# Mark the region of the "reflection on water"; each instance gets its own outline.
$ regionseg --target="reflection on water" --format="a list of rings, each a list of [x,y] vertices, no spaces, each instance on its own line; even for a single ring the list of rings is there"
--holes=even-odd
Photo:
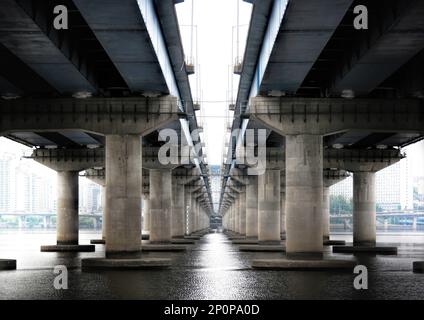
[[[424,299],[424,276],[411,273],[412,260],[424,260],[424,233],[378,233],[378,242],[399,246],[399,254],[395,256],[375,256],[369,255],[355,256],[359,263],[368,266],[370,288],[366,291],[357,291],[353,289],[353,273],[343,272],[258,271],[250,269],[251,260],[257,258],[281,258],[285,255],[281,253],[260,253],[240,252],[222,233],[209,233],[184,253],[145,253],[145,257],[167,257],[173,259],[173,266],[170,270],[138,271],[80,272],[80,258],[104,256],[104,245],[96,245],[96,253],[41,253],[39,249],[41,244],[54,244],[56,235],[54,231],[26,231],[0,230],[0,258],[13,258],[18,260],[18,271],[0,271],[0,299],[7,299],[103,299],[257,299],[393,299]],[[59,292],[53,288],[53,267],[60,264],[69,267],[69,290]],[[88,244],[90,239],[100,238],[100,233],[83,231],[80,235],[80,244]],[[352,235],[338,233],[332,235],[332,239],[352,241]],[[325,255],[333,258],[351,255],[333,255],[330,248],[326,248]]]

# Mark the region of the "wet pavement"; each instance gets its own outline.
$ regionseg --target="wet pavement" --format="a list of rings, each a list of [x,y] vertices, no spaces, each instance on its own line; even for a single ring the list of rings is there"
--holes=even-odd
[[[424,260],[424,234],[407,234],[391,233],[379,234],[378,243],[386,245],[395,245],[399,247],[398,256],[368,255],[356,255],[357,263],[367,266],[369,273],[369,289],[358,291],[353,288],[353,280],[356,275],[349,271],[270,271],[254,270],[250,268],[251,261],[258,258],[271,259],[285,258],[284,253],[272,252],[265,253],[251,252],[239,252],[237,245],[232,244],[224,234],[215,233],[207,234],[186,252],[152,252],[144,253],[144,257],[172,258],[173,262],[170,270],[155,270],[82,272],[80,268],[81,258],[104,256],[104,245],[96,245],[96,253],[40,253],[40,245],[55,244],[55,232],[34,231],[0,231],[0,258],[17,259],[17,271],[0,271],[0,299],[253,299],[424,299],[424,274],[413,274],[412,269],[412,262],[416,260]],[[69,271],[69,290],[56,290],[53,286],[54,279],[57,275],[53,273],[53,267],[59,265],[66,265]],[[80,244],[88,244],[91,239],[100,238],[100,233],[82,232],[80,236]],[[333,254],[328,246],[324,255],[328,258],[352,258],[352,254]],[[335,240],[353,241],[351,235],[337,234],[330,237]]]

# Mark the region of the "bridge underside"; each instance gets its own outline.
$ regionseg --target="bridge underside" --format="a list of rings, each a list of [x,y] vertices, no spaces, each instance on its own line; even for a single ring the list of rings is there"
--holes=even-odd
[[[224,164],[220,211],[224,217],[224,225],[230,230],[261,242],[286,240],[286,253],[291,254],[323,253],[323,245],[329,234],[328,189],[331,184],[346,178],[341,172],[353,172],[353,228],[355,245],[375,245],[375,173],[403,159],[402,148],[424,139],[423,122],[424,79],[421,71],[424,67],[424,31],[421,20],[424,4],[419,1],[390,1],[383,7],[374,1],[292,1],[276,1],[273,5],[267,2],[264,6],[254,3],[232,130],[240,129],[239,141],[244,141],[245,129],[254,130],[255,142],[247,147],[262,151],[258,138],[260,129],[266,129],[266,148],[282,151],[275,156],[267,151],[265,173],[256,178],[246,177],[251,166],[239,163],[232,140],[228,152],[228,162]],[[355,18],[354,9],[358,4],[368,7],[369,30],[355,30],[353,23]],[[253,201],[244,209],[240,204],[245,196]],[[254,228],[244,228],[245,220],[255,224]],[[328,172],[341,178],[328,180]],[[269,25],[260,24],[265,16]]]

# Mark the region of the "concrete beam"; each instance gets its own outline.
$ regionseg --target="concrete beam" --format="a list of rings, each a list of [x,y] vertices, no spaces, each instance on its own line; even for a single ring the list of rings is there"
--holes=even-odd
[[[177,98],[170,96],[155,98],[102,98],[80,99],[19,99],[12,101],[0,100],[0,135],[4,135],[10,132],[29,131],[36,131],[80,130],[102,134],[131,134],[146,135],[179,119],[182,114],[179,110]]]
[[[81,171],[92,168],[99,167],[104,167],[105,163],[105,152],[103,148],[96,149],[35,149],[30,157],[37,162],[55,171]]]
[[[97,184],[103,186],[104,188],[106,184],[105,169],[87,169],[89,170],[85,170],[85,174],[83,176]]]
[[[352,130],[365,130],[379,132],[399,132],[424,133],[424,101],[417,99],[351,99],[353,100],[326,98],[319,99],[313,98],[283,98],[255,97],[250,99],[250,110],[248,116],[255,121],[283,136],[290,135],[312,134],[317,135],[327,135]]]
[[[334,168],[346,170],[353,172],[364,171],[371,171],[376,172],[396,163],[405,157],[398,149],[376,150],[360,150],[338,149],[326,149],[324,152],[324,164],[325,168]]]

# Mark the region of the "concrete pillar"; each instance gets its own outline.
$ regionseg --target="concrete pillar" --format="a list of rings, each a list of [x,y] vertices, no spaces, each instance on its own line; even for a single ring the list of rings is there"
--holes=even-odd
[[[266,169],[265,174],[258,176],[258,239],[259,243],[280,243],[281,238],[280,233],[280,170]]]
[[[175,178],[173,178],[172,185],[173,188],[172,193],[172,237],[183,237],[185,233],[184,227],[185,213],[185,190],[184,185],[179,184]]]
[[[102,218],[102,239],[105,240],[106,240],[106,236],[107,224],[108,216],[106,212],[107,208],[106,201],[106,186],[102,186],[101,189],[101,193],[102,209],[103,213]]]
[[[231,231],[233,231],[233,225],[232,227],[233,219],[233,205],[232,203],[229,209],[227,214],[229,215],[228,220],[228,229]]]
[[[151,211],[150,240],[151,243],[166,243],[171,241],[172,201],[172,170],[168,169],[162,169],[160,170],[156,169],[154,170],[150,170],[150,213]]]
[[[243,236],[247,235],[246,234],[246,193],[244,189],[244,187],[242,187],[242,191],[239,195],[240,202],[239,203],[239,213],[240,217],[239,222],[239,233]]]
[[[195,205],[194,222],[194,230],[197,231],[199,230],[199,218],[200,214],[199,209],[199,203],[196,198]]]
[[[142,182],[142,150],[141,139],[139,135],[106,135],[106,209],[107,220],[106,233],[106,256],[112,256],[116,255],[123,256],[139,253],[141,248],[141,204]]]
[[[322,212],[323,190],[323,166],[322,137],[318,135],[288,135],[286,139],[286,208],[285,212],[286,216],[286,253],[291,254],[316,253],[321,254],[323,250],[322,231]]]
[[[236,229],[237,221],[237,214],[238,208],[237,199],[234,199],[233,208],[233,221],[232,230],[235,232],[237,232],[237,227]]]
[[[185,234],[188,235],[190,234],[192,230],[190,229],[191,227],[191,213],[190,215],[191,207],[191,192],[189,192],[189,188],[186,188],[185,191],[185,221],[184,219],[185,227]]]
[[[353,239],[355,245],[375,245],[376,241],[376,217],[375,172],[354,172],[353,177]]]
[[[143,194],[143,231],[150,232],[151,219],[150,204],[150,196],[149,194],[145,194],[144,196]]]
[[[280,190],[280,234],[281,234],[283,239],[285,239],[286,231],[286,225],[285,206],[285,202],[286,198],[285,189],[284,190]]]
[[[323,224],[322,222],[323,230],[323,240],[329,240],[330,238],[330,188],[325,186],[323,188]]]
[[[79,180],[78,171],[59,171],[57,174],[57,181],[58,185],[57,194],[57,245],[78,245],[79,237],[79,219],[78,212],[79,206],[78,200]]]
[[[258,180],[257,176],[248,176],[249,182],[246,186],[246,238],[257,239],[258,235]]]
[[[191,193],[191,198],[190,215],[190,233],[192,233],[196,231],[195,228],[195,219],[196,205],[196,201],[195,197],[193,193]]]
[[[235,232],[240,233],[240,196],[238,196],[235,202]]]
[[[232,204],[228,210],[227,215],[228,213],[228,229],[232,231]]]
[[[93,229],[96,230],[97,230],[98,226],[98,221],[96,217],[94,218],[92,218],[93,224]]]

